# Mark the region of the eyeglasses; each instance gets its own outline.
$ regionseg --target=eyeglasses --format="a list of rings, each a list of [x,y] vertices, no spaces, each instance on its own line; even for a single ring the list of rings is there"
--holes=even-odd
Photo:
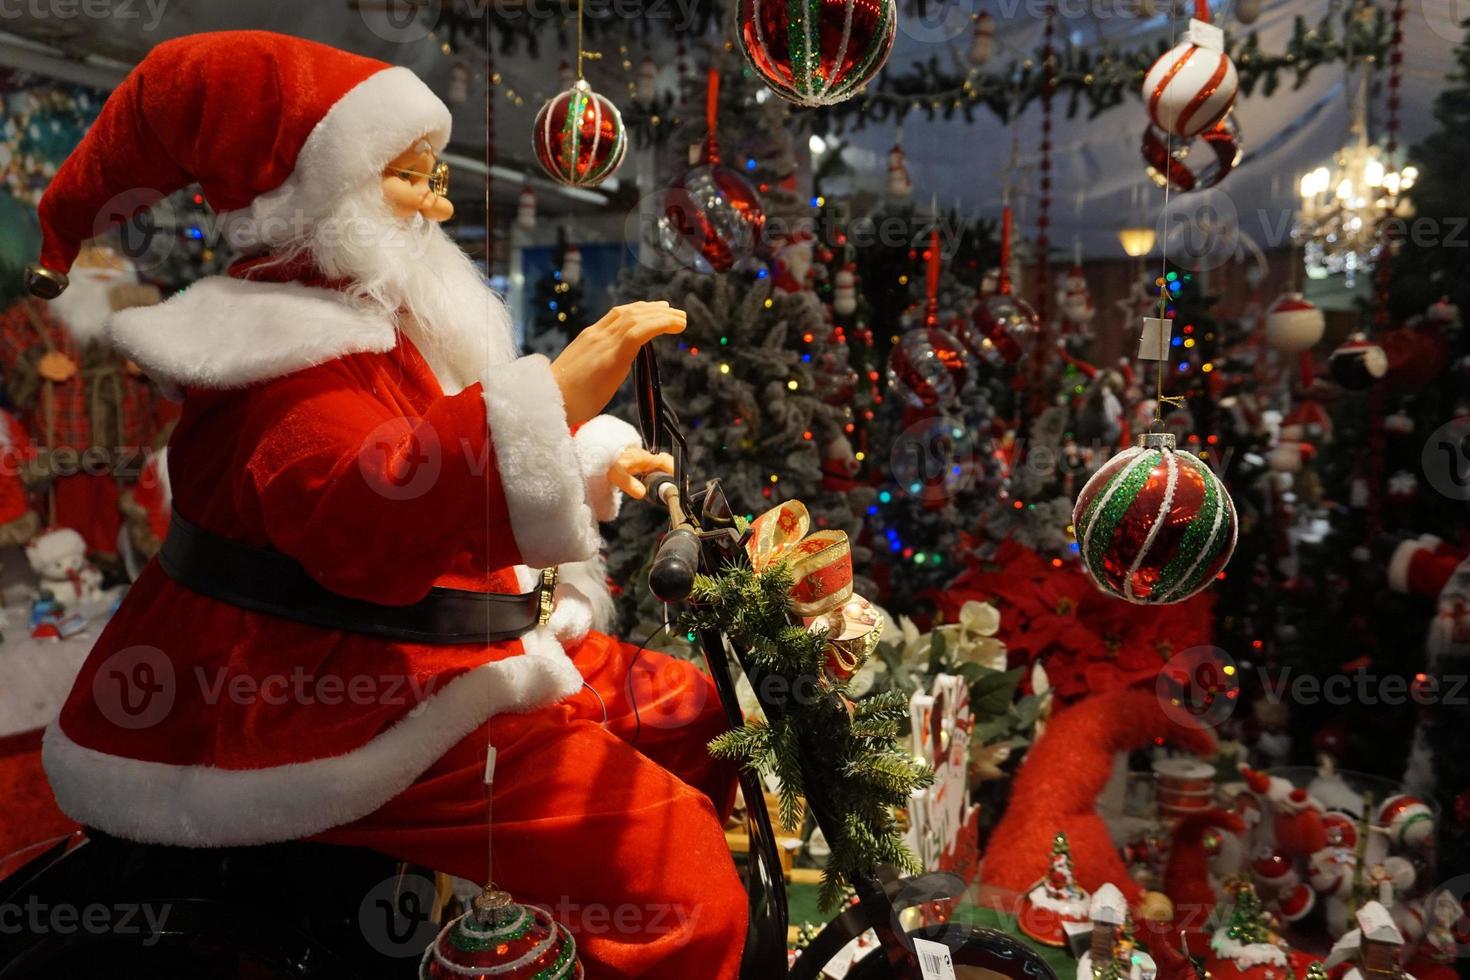
[[[430,191],[437,196],[442,197],[447,195],[450,171],[448,163],[437,159],[428,173],[401,168],[395,168],[392,173],[406,179],[410,177],[419,177],[428,179]]]

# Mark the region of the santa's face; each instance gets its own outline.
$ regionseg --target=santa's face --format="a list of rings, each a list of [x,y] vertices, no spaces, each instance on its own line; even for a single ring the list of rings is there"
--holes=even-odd
[[[116,286],[136,283],[137,278],[130,265],[112,250],[103,248],[88,248],[80,254],[69,275],[70,285],[61,295],[50,301],[49,306],[78,343],[84,345],[101,336],[105,320],[113,310],[111,295]]]
[[[453,216],[453,206],[446,196],[448,175],[447,165],[436,159],[431,149],[423,141],[419,141],[392,160],[382,174],[382,193],[393,213],[399,218],[411,218],[418,216],[428,221],[443,222]]]
[[[441,184],[434,186],[434,155],[424,143],[390,162],[380,179],[372,178],[339,197],[330,212],[302,229],[302,235],[277,247],[282,260],[303,255],[327,278],[345,283],[344,293],[356,304],[393,321],[428,360],[446,391],[455,392],[486,376],[488,367],[511,360],[515,355],[508,314],[502,301],[488,288],[483,274],[438,223],[453,214]]]

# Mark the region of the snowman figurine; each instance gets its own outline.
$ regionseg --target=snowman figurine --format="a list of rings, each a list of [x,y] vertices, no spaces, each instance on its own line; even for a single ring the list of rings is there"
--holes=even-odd
[[[27,557],[39,580],[40,589],[50,592],[66,604],[94,601],[102,597],[102,573],[87,560],[85,541],[77,531],[69,528],[55,528],[43,532],[26,546]]]

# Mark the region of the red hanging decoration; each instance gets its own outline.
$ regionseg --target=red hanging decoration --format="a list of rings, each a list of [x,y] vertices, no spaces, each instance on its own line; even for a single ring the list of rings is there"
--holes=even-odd
[[[962,324],[961,337],[967,348],[978,357],[989,358],[997,356],[1007,364],[1014,364],[1034,348],[1040,327],[1038,315],[1024,300],[1014,294],[1009,274],[1013,220],[1011,207],[1003,208],[997,292],[984,298],[977,304],[969,324]]]
[[[546,102],[536,116],[533,128],[533,142],[538,162],[551,178],[564,185],[586,187],[596,186],[612,175],[622,163],[627,147],[627,135],[619,111],[611,101],[595,93],[584,79],[578,79],[572,87]]]
[[[737,13],[737,37],[748,64],[773,92],[792,103],[812,107],[831,105],[857,95],[885,64],[893,46],[898,18],[896,0],[740,0]]]
[[[1189,141],[1171,137],[1152,125],[1146,126],[1141,149],[1147,173],[1157,186],[1183,192],[1207,189],[1220,183],[1241,160],[1243,153],[1238,126],[1233,116],[1228,116]]]
[[[682,266],[704,272],[724,272],[733,268],[736,262],[753,254],[760,244],[765,221],[762,203],[754,188],[737,172],[721,165],[717,131],[718,104],[720,81],[717,69],[709,69],[706,110],[708,131],[698,164],[669,188],[657,227],[657,246]]]

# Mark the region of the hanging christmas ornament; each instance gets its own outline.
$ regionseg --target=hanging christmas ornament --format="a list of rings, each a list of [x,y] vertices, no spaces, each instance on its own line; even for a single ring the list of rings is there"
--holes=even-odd
[[[1325,319],[1321,310],[1297,292],[1287,292],[1276,299],[1268,309],[1264,318],[1265,339],[1268,345],[1277,350],[1290,353],[1297,353],[1308,350],[1321,340],[1325,331]]]
[[[988,63],[994,53],[996,28],[994,17],[987,12],[982,12],[974,17],[974,26],[971,44],[967,54],[968,63],[975,67],[980,67]]]
[[[621,115],[613,103],[593,91],[585,79],[578,79],[570,88],[546,102],[536,116],[534,124],[534,147],[538,161],[548,176],[564,185],[586,187],[596,186],[612,175],[621,163],[626,151],[627,139]]]
[[[1237,0],[1234,9],[1234,15],[1238,22],[1244,25],[1251,25],[1258,19],[1263,8],[1263,0]]]
[[[736,262],[753,254],[760,243],[765,220],[762,204],[754,188],[737,172],[721,165],[716,129],[720,74],[713,67],[708,74],[706,113],[709,134],[702,145],[699,163],[672,185],[666,193],[664,210],[657,223],[657,246],[682,266],[704,272],[724,272],[734,267]]]
[[[960,341],[947,331],[937,327],[918,327],[906,331],[892,349],[888,363],[888,385],[912,407],[920,409],[942,408],[951,404],[962,390],[970,375],[971,357]]]
[[[1231,115],[1191,139],[1171,137],[1152,125],[1147,126],[1142,141],[1141,151],[1147,173],[1157,186],[1183,192],[1202,190],[1218,185],[1242,159],[1243,151],[1237,123]]]
[[[517,228],[526,231],[534,230],[536,223],[536,195],[534,190],[528,182],[522,187],[518,197],[515,224]]]
[[[906,157],[905,153],[900,145],[895,144],[888,154],[888,197],[898,200],[906,199],[912,192],[912,184],[906,164]]]
[[[419,970],[420,980],[461,980],[466,977],[494,977],[509,980],[547,980],[554,978],[580,980],[584,975],[572,934],[543,908],[515,903],[509,894],[488,889],[474,900],[472,910],[450,922],[424,954]]]
[[[461,980],[466,977],[495,977],[504,980],[582,980],[584,973],[572,934],[543,908],[516,903],[510,894],[495,888],[492,881],[472,902],[469,911],[449,922],[423,954],[418,973],[419,980]],[[488,809],[496,761],[496,748],[489,747],[484,779]]]
[[[1224,50],[1223,31],[1208,23],[1209,10],[1206,0],[1196,0],[1196,17],[1191,19],[1187,39],[1160,57],[1146,75],[1141,91],[1151,123],[1172,136],[1191,137],[1218,123],[1231,110],[1238,88],[1238,76],[1234,65]]]
[[[575,81],[564,83],[564,90],[543,105],[534,120],[533,143],[538,161],[547,174],[560,183],[571,186],[590,187],[598,185],[612,175],[620,165],[626,152],[627,136],[620,113],[611,101],[593,92],[583,73],[583,5],[579,4],[577,12],[577,56]],[[571,67],[563,59],[562,78],[570,79]]]
[[[1147,433],[1138,446],[1119,453],[1094,474],[1080,493],[1074,510],[1073,525],[1085,568],[1101,591],[1137,604],[1162,604],[1182,601],[1202,590],[1220,573],[1232,554],[1236,539],[1236,512],[1228,492],[1209,467],[1191,453],[1177,450],[1172,433]]]
[[[1360,390],[1370,387],[1386,375],[1388,368],[1387,357],[1382,347],[1367,339],[1365,335],[1357,334],[1346,341],[1331,354],[1329,360],[1329,370],[1334,380],[1344,388]]]
[[[857,309],[856,282],[856,267],[854,263],[847,263],[835,274],[832,308],[834,313],[843,317],[851,316]]]
[[[931,231],[929,243],[924,253],[926,264],[926,306],[923,326],[905,332],[890,352],[888,374],[889,385],[914,408],[933,409],[948,406],[963,391],[970,377],[971,357],[964,345],[949,332],[938,327],[938,290],[942,263],[938,233],[936,229]]]
[[[830,105],[846,100],[861,90],[886,62],[894,42],[897,19],[896,0],[739,0],[737,11],[737,37],[748,64],[773,92],[787,101],[810,107]]]
[[[641,106],[646,108],[652,104],[657,94],[657,87],[658,65],[651,55],[645,55],[639,65],[635,83],[634,99]]]
[[[466,102],[469,96],[469,87],[472,76],[470,69],[464,62],[456,61],[449,69],[446,91],[446,102],[450,105],[460,105]]]
[[[996,291],[978,303],[968,324],[961,323],[962,336],[966,347],[977,357],[989,359],[997,356],[1007,364],[1014,364],[1033,350],[1040,330],[1039,318],[1029,304],[1014,294],[1010,272],[1012,225],[1013,221],[1011,208],[1007,205],[1003,210],[1000,249],[1000,264],[996,277]]]
[[[574,244],[567,244],[563,252],[560,281],[565,284],[572,287],[579,285],[582,278],[582,257],[579,247]]]

